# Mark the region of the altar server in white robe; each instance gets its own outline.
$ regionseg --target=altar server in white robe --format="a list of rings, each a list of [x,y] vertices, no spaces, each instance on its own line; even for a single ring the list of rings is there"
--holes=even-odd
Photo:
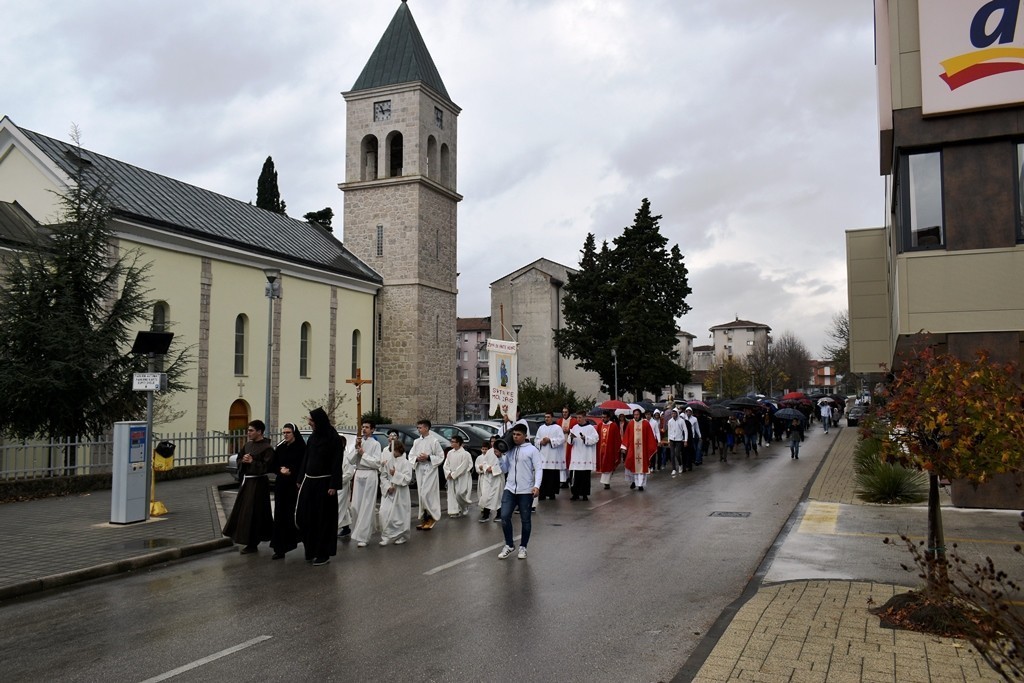
[[[347,451],[342,459],[342,488],[337,491],[338,501],[338,538],[349,538],[351,534],[351,526],[353,518],[351,512],[351,486],[355,472],[355,467],[352,459],[354,452],[354,441],[352,441],[352,450]]]
[[[421,523],[416,526],[417,530],[430,530],[441,516],[441,506],[439,488],[438,468],[444,463],[445,455],[442,447],[436,436],[431,431],[431,422],[425,418],[417,422],[417,430],[420,435],[414,442],[409,456],[413,462],[417,486],[420,519]]]
[[[487,522],[494,511],[494,522],[500,522],[500,504],[505,481],[504,475],[500,467],[498,455],[495,446],[498,437],[493,435],[490,439],[490,448],[476,459],[475,467],[478,474],[477,480],[479,504],[481,511],[479,522]]]
[[[354,471],[352,483],[351,507],[352,521],[351,537],[360,548],[366,547],[374,531],[376,516],[375,512],[379,480],[378,473],[380,468],[382,451],[380,445],[372,436],[375,426],[372,422],[363,422],[361,426],[361,436],[351,454],[350,461]]]
[[[545,424],[538,428],[534,443],[540,452],[540,461],[543,471],[539,500],[549,499],[554,500],[559,491],[562,478],[561,474],[565,466],[565,452],[566,436],[561,426],[554,423],[553,412],[545,412]]]
[[[572,449],[569,468],[573,473],[570,491],[572,501],[582,500],[587,501],[591,491],[591,472],[595,469],[597,460],[597,446],[599,439],[599,435],[594,425],[586,416],[586,411],[581,410],[578,415],[577,422],[570,428],[569,437],[572,443]]]
[[[379,523],[381,530],[380,546],[404,544],[408,540],[411,526],[411,499],[409,487],[413,477],[413,466],[405,456],[404,446],[395,433],[394,438],[390,437],[391,447],[383,453],[380,469],[380,480],[381,500],[379,512]]]
[[[473,460],[471,454],[463,448],[463,441],[461,437],[454,434],[451,438],[452,447],[446,455],[443,470],[447,483],[447,497],[449,518],[456,518],[464,516],[468,513],[471,504]]]

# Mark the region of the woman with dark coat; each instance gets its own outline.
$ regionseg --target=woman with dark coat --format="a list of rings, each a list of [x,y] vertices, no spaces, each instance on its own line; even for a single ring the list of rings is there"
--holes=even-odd
[[[274,491],[274,522],[272,538],[270,544],[274,552],[272,559],[283,559],[287,552],[296,548],[298,544],[298,531],[295,525],[295,510],[298,493],[298,472],[301,467],[305,448],[305,441],[295,424],[287,423],[282,428],[284,441],[276,447],[274,457],[271,462],[271,470],[277,474]]]
[[[304,548],[306,561],[318,566],[327,564],[337,551],[338,504],[337,495],[342,487],[342,470],[345,441],[332,426],[326,413],[321,407],[310,411],[309,423],[313,431],[306,444],[304,456],[298,475],[299,488],[295,519]]]

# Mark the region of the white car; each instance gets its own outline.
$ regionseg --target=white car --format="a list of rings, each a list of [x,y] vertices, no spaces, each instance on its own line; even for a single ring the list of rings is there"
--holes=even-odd
[[[495,435],[500,436],[502,433],[502,423],[494,420],[468,420],[455,423],[456,426],[472,426],[484,431],[491,435]]]

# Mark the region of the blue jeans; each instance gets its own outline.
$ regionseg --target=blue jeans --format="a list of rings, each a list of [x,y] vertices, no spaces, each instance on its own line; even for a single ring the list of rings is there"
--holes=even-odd
[[[520,494],[515,494],[507,489],[503,491],[501,502],[500,517],[506,545],[514,548],[512,518],[513,510],[518,507],[522,526],[521,547],[527,547],[530,538],[532,527],[531,514],[534,497],[532,493]]]
[[[703,454],[702,449],[702,445],[703,439],[696,438],[692,440],[694,448],[695,464],[702,464],[702,458]]]

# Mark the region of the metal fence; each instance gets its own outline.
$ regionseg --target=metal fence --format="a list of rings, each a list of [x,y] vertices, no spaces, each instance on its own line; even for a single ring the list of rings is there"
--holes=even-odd
[[[0,480],[18,480],[59,476],[111,473],[113,460],[113,446],[112,437],[97,441],[67,440],[0,442]],[[221,432],[197,433],[168,433],[154,432],[153,446],[161,441],[170,441],[175,445],[174,466],[225,464],[230,455],[236,452],[245,439],[244,433],[233,434]]]

